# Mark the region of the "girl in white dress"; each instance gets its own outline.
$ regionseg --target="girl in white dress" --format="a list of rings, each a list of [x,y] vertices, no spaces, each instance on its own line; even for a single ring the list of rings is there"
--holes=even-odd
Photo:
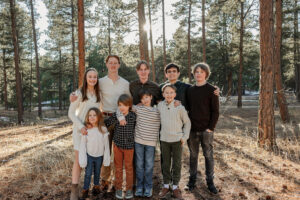
[[[84,75],[83,86],[75,92],[78,97],[75,102],[71,102],[68,113],[69,118],[73,121],[73,131],[72,135],[75,154],[75,156],[72,171],[72,184],[70,200],[78,200],[78,185],[80,177],[81,169],[79,164],[78,155],[79,146],[80,146],[81,135],[87,135],[87,130],[84,124],[85,117],[87,113],[90,108],[95,107],[100,108],[100,92],[98,78],[98,74],[97,70],[93,68],[88,68]]]

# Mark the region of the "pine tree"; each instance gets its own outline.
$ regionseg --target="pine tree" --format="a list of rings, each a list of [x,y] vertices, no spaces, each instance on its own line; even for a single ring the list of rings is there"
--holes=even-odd
[[[260,88],[259,103],[258,126],[258,142],[259,146],[271,150],[276,146],[275,134],[274,107],[274,88],[274,53],[273,49],[274,49],[273,14],[273,0],[260,0],[260,54],[260,64],[261,62],[260,71]]]

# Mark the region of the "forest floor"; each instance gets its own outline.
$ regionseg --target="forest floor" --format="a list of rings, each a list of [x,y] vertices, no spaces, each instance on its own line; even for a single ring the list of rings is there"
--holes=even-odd
[[[197,187],[193,192],[183,191],[183,198],[189,200],[200,199],[210,199],[214,200],[221,199],[229,200],[234,199],[251,199],[260,200],[264,199],[293,200],[300,199],[300,121],[300,111],[299,104],[290,105],[291,123],[282,125],[277,108],[275,112],[276,129],[278,152],[270,152],[257,147],[257,108],[253,107],[238,109],[231,102],[220,107],[220,116],[214,137],[215,183],[219,191],[217,195],[210,194],[206,188],[205,178],[204,159],[201,152],[199,158],[199,165]],[[68,199],[70,193],[71,175],[73,152],[71,130],[71,123],[67,117],[67,111],[45,111],[46,120],[37,120],[35,112],[25,112],[25,125],[18,126],[4,120],[0,122],[0,199],[6,200],[11,199],[15,200],[28,199]],[[157,154],[155,162],[153,199],[158,199],[158,195],[162,181],[159,157]],[[182,177],[180,183],[182,189],[187,182],[189,174],[189,152],[186,144],[183,152]],[[1,119],[15,118],[17,114],[13,111],[0,111]],[[115,199],[111,193],[103,196],[92,197],[89,199]],[[83,174],[81,180],[81,187],[83,182]]]

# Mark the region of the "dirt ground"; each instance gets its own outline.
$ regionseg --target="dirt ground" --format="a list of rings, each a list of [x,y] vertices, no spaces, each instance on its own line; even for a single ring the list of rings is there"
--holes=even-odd
[[[222,199],[226,200],[237,199],[251,199],[260,200],[264,199],[293,200],[300,199],[300,148],[299,144],[300,112],[300,105],[290,106],[291,123],[282,125],[277,108],[275,114],[278,151],[274,153],[257,147],[257,108],[253,107],[238,109],[230,105],[221,105],[220,118],[214,136],[215,178],[215,183],[219,191],[219,195],[213,195],[206,189],[204,159],[201,152],[199,158],[197,188],[192,192],[183,191],[183,197],[188,200],[209,199],[213,200]],[[66,111],[46,111],[47,120],[40,120],[35,117],[36,113],[25,113],[26,122],[23,126],[18,126],[12,123],[1,121],[0,126],[0,199],[6,200],[11,199],[68,199],[70,192],[72,160],[73,156],[71,130],[71,123],[66,116]],[[162,182],[159,155],[156,155],[155,166],[153,178],[154,184],[153,199],[158,199],[158,195]],[[186,145],[183,152],[182,169],[182,177],[180,183],[180,189],[187,183],[189,172],[189,152]],[[0,111],[0,117],[15,117],[16,113],[12,111]],[[112,193],[89,198],[92,199],[114,199]],[[83,172],[81,178],[81,187],[83,183]]]

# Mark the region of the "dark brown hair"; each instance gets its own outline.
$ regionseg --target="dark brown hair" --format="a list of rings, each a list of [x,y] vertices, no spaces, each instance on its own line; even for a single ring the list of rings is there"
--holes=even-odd
[[[175,92],[176,93],[177,88],[173,85],[169,83],[165,84],[162,88],[162,92],[164,92],[167,87],[168,87],[172,88]]]
[[[199,68],[203,70],[204,72],[205,70],[206,75],[205,79],[208,79],[210,75],[211,71],[210,73],[210,68],[208,64],[206,63],[198,63],[194,65],[193,70],[193,74],[195,75],[196,70]]]
[[[179,66],[173,63],[170,63],[166,65],[165,69],[164,70],[166,74],[167,72],[167,70],[173,68],[177,69],[177,72],[180,72]]]
[[[139,96],[140,101],[145,95],[149,96],[153,97],[152,96],[151,92],[147,89],[143,89],[139,90],[139,94],[138,92]]]
[[[118,106],[120,102],[121,103],[125,105],[125,106],[129,106],[129,110],[133,109],[132,108],[133,102],[132,97],[131,97],[127,94],[123,94],[119,97],[118,102]]]
[[[108,55],[106,58],[105,62],[108,63],[109,59],[112,57],[117,59],[119,64],[120,64],[120,57],[116,55]]]
[[[142,60],[138,62],[136,66],[136,70],[140,70],[142,64],[146,65],[147,69],[150,69],[150,67],[147,61],[143,60]]]
[[[100,102],[100,91],[99,86],[98,73],[96,69],[94,68],[89,68],[85,71],[84,76],[83,85],[80,90],[82,94],[82,101],[84,101],[88,100],[87,93],[87,86],[88,88],[87,79],[87,73],[91,71],[93,71],[97,73],[97,82],[94,87],[95,93],[97,100],[96,102]]]
[[[93,107],[89,109],[87,113],[85,119],[85,123],[83,124],[88,125],[88,124],[92,125],[89,122],[89,115],[90,111],[95,111],[95,112],[97,116],[98,123],[98,127],[99,131],[103,134],[105,133],[103,128],[105,127],[104,118],[101,112],[98,108],[94,107]]]

